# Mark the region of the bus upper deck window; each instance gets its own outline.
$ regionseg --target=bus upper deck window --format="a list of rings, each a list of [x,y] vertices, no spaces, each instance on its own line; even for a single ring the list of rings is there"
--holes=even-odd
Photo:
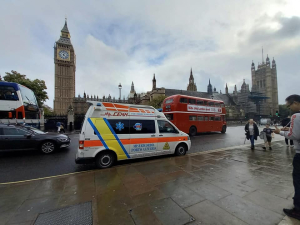
[[[204,101],[200,100],[197,100],[197,105],[204,105]]]
[[[165,103],[166,104],[172,103],[173,102],[173,98],[169,98],[171,99],[167,99]]]
[[[220,107],[220,103],[215,103],[216,108],[217,107]]]
[[[180,103],[188,103],[188,99],[186,98],[180,98]]]
[[[189,99],[189,103],[192,104],[196,104],[196,100],[194,99]]]
[[[204,105],[206,106],[207,105],[207,101],[204,101],[203,104]]]
[[[208,102],[209,107],[210,106],[214,106],[215,105],[214,102]]]

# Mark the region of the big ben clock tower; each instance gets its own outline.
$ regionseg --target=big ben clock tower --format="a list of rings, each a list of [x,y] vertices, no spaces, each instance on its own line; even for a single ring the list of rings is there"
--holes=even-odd
[[[63,28],[61,31],[61,35],[59,39],[55,44],[54,49],[55,78],[55,88],[54,93],[55,91],[54,102],[54,112],[57,114],[67,114],[67,109],[72,103],[73,99],[75,96],[75,81],[76,61],[76,57],[74,49],[70,39],[70,34],[67,25],[67,19]]]

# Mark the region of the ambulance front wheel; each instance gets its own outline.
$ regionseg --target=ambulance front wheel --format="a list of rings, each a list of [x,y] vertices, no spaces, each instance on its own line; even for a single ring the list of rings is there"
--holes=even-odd
[[[175,151],[175,155],[180,156],[185,155],[187,151],[187,146],[184,144],[179,144],[176,149]]]
[[[114,164],[115,160],[115,155],[112,153],[108,151],[105,151],[105,152],[98,154],[96,158],[96,166],[99,168],[108,168],[112,166]]]

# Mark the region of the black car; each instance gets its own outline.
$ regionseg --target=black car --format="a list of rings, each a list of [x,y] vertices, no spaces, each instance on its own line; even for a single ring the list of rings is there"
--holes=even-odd
[[[46,154],[51,153],[58,149],[68,147],[70,144],[70,139],[67,135],[54,133],[46,133],[33,127],[17,125],[10,125],[0,124],[0,150],[18,150],[33,149],[37,149]]]

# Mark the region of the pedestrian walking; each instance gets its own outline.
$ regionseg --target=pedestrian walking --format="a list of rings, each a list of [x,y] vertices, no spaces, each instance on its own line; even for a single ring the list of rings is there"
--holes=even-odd
[[[251,148],[253,151],[254,147],[254,140],[257,140],[257,136],[259,136],[259,131],[258,127],[254,121],[252,120],[254,119],[250,119],[246,125],[245,126],[245,134],[247,139],[250,140],[251,144]]]
[[[293,183],[295,191],[293,201],[294,205],[294,209],[283,209],[283,210],[286,215],[297,219],[300,220],[300,95],[290,95],[290,96],[286,98],[286,105],[291,111],[296,113],[292,115],[291,120],[290,127],[285,127],[281,129],[280,129],[275,126],[275,128],[274,133],[279,134],[290,140],[294,140],[295,149],[295,153],[293,161],[293,174],[292,172],[293,179]]]
[[[287,116],[289,117],[285,118],[281,121],[281,125],[284,127],[290,127],[291,117],[292,116]],[[287,148],[290,146],[292,149],[294,146],[294,144],[292,139],[288,140],[290,139],[285,138],[285,141]],[[289,141],[290,141],[290,145],[289,145]]]
[[[59,132],[60,134],[61,125],[62,124],[58,121],[56,124],[58,134]]]
[[[271,144],[273,132],[271,128],[270,129],[270,124],[266,124],[266,127],[263,129],[264,135],[265,148],[264,146],[263,148],[265,151],[268,146],[270,151],[271,150],[272,150]]]

